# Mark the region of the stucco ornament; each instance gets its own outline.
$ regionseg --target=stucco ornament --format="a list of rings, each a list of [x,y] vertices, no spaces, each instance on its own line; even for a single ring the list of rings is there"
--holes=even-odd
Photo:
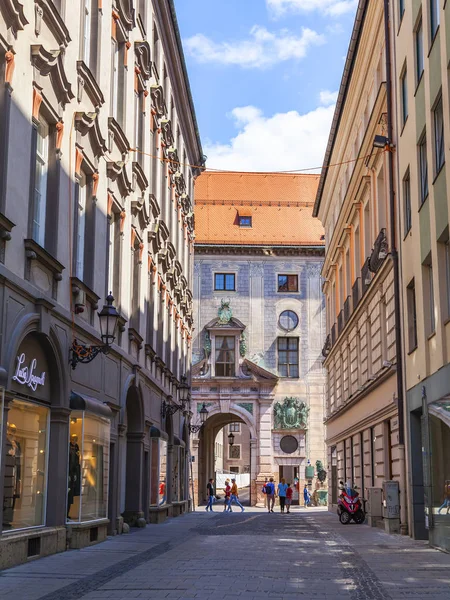
[[[291,397],[285,398],[283,403],[277,402],[274,406],[274,429],[306,429],[309,410],[308,406],[297,398]]]
[[[230,301],[228,300],[222,300],[221,305],[218,311],[219,320],[218,323],[222,325],[224,325],[228,324],[232,317],[232,311],[230,307]]]
[[[240,346],[239,344],[240,352],[240,356],[244,358],[247,352],[247,341],[245,333],[243,332],[240,337]]]
[[[211,340],[210,335],[208,331],[206,331],[205,334],[204,344],[204,348],[205,356],[208,358],[210,356],[211,352]]]

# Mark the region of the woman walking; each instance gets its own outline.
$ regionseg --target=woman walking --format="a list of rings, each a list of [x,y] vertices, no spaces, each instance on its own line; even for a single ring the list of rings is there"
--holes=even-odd
[[[285,513],[286,494],[288,487],[284,478],[282,478],[280,483],[278,485],[278,494],[280,502],[281,513]]]
[[[286,492],[286,504],[287,514],[290,514],[290,508],[292,501],[293,494],[293,490],[290,483],[288,483],[287,486],[288,486]]]

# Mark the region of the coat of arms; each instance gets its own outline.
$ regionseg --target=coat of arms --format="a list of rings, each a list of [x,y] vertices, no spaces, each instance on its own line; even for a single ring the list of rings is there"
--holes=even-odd
[[[301,402],[298,398],[291,397],[289,398],[285,398],[284,403],[277,402],[274,406],[274,429],[307,429],[307,420],[309,412],[309,408],[305,402]]]
[[[230,307],[230,300],[222,300],[221,305],[218,311],[219,320],[218,323],[222,325],[224,325],[228,324],[232,317],[232,311]]]

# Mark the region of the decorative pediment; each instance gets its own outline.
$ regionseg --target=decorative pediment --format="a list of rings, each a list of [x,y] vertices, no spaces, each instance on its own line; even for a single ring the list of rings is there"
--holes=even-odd
[[[174,138],[172,128],[172,124],[170,120],[168,119],[162,119],[160,125],[163,139],[167,147],[171,147],[174,143]]]
[[[149,184],[148,180],[141,166],[138,162],[133,162],[132,170],[133,180],[133,190],[136,190],[136,184],[143,193],[145,191]]]
[[[176,173],[174,177],[174,180],[176,189],[176,193],[181,196],[185,192],[186,188],[184,177],[182,173]]]
[[[131,31],[133,27],[134,21],[134,13],[133,4],[132,0],[116,0],[116,4],[118,11],[120,17],[119,22],[127,31]]]
[[[222,299],[221,304],[218,310],[218,317],[209,322],[205,327],[206,330],[209,331],[213,329],[223,329],[223,328],[243,331],[246,327],[242,322],[237,319],[233,317],[231,308],[229,300]],[[187,290],[186,294],[191,291]],[[191,300],[192,298],[192,294],[190,294]]]
[[[60,50],[52,51],[48,51],[41,45],[31,45],[31,57],[32,63],[36,70],[43,76],[49,76],[57,98],[60,103],[64,105],[71,101],[75,97],[72,92],[71,85],[68,81],[65,72]]]
[[[130,146],[129,142],[124,132],[119,124],[113,117],[108,117],[108,130],[111,137],[117,146],[119,150],[123,155],[129,152]],[[110,147],[110,152],[112,149]]]
[[[272,381],[274,384],[278,381],[279,377],[273,373],[262,367],[245,358],[242,364],[242,369],[245,374],[251,376],[256,380],[265,380]]]
[[[176,250],[173,244],[169,241],[166,246],[168,251],[170,264],[172,262],[176,255]]]
[[[136,222],[136,226],[138,226],[142,231],[146,228],[150,221],[150,217],[148,207],[148,201],[143,197],[138,199],[131,202],[131,210],[133,218]]]
[[[155,196],[151,193],[149,196],[149,203],[150,209],[152,216],[156,219],[159,217],[160,213],[160,208]]]
[[[98,157],[105,154],[107,150],[105,140],[102,135],[100,130],[99,121],[97,113],[91,112],[88,113],[84,112],[75,113],[75,129],[84,137],[88,132],[91,145],[95,156]]]
[[[41,29],[41,23],[43,20],[54,36],[58,46],[62,46],[67,47],[71,39],[69,31],[61,16],[59,11],[52,0],[35,0],[35,31],[36,35],[40,35]]]
[[[178,153],[176,148],[172,146],[167,150],[167,156],[169,161],[168,163],[169,173],[174,174],[179,171],[179,166],[180,168]]]
[[[156,85],[152,85],[150,89],[152,101],[152,105],[155,111],[156,111],[156,115],[160,118],[165,115],[165,109],[164,94],[162,86]]]
[[[140,73],[140,77],[145,81],[149,80],[151,76],[151,55],[149,43],[145,41],[139,41],[135,43],[135,47],[136,65],[139,69]]]
[[[7,29],[11,29],[15,37],[19,31],[23,29],[29,23],[25,17],[23,4],[17,0],[0,0],[0,10],[6,23]]]
[[[185,193],[184,193],[180,195],[180,201],[182,209],[185,214],[189,213],[191,210],[191,201],[189,195]]]
[[[163,241],[167,241],[168,240],[170,235],[169,230],[167,226],[163,220],[160,220],[160,223],[159,230],[161,234]]]
[[[128,195],[132,191],[131,184],[128,178],[124,162],[122,161],[113,162],[112,160],[107,163],[107,174],[108,178],[112,181],[116,181],[120,192],[123,197]]]
[[[96,80],[88,66],[82,61],[77,61],[78,87],[77,97],[78,103],[82,101],[83,93],[85,90],[95,109],[101,107],[105,102],[103,94]]]

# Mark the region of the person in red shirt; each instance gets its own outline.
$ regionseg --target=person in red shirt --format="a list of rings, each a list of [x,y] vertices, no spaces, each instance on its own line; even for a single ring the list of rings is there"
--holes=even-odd
[[[230,481],[228,478],[225,483],[225,487],[223,491],[225,492],[224,511],[224,512],[228,510],[227,509],[232,513],[231,506],[229,506],[231,497],[231,490]]]
[[[290,483],[288,483],[288,487],[286,491],[286,498],[285,502],[287,511],[286,511],[288,515],[290,512],[290,508],[292,501],[293,494],[293,490]]]

